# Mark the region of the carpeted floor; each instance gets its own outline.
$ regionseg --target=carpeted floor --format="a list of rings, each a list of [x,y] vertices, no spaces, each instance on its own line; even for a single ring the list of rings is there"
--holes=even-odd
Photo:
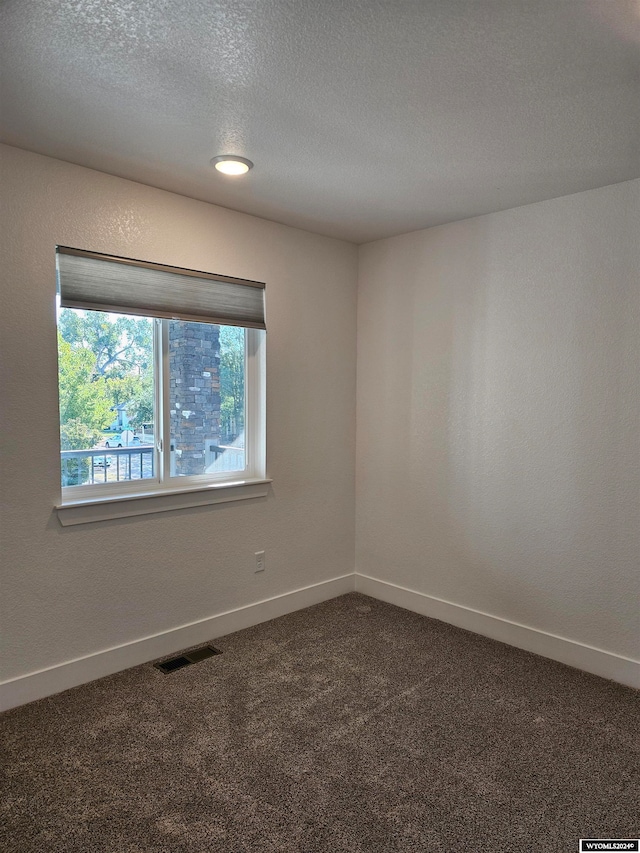
[[[410,853],[565,853],[577,850],[579,837],[639,838],[638,801],[639,781],[638,692],[358,594],[351,594],[214,641],[223,654],[167,675],[147,664],[5,713],[0,719],[5,773],[0,811],[4,853],[188,853],[399,851]]]

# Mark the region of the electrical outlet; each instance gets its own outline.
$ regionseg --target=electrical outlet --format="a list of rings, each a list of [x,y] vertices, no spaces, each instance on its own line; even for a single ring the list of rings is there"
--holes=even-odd
[[[265,570],[265,551],[264,550],[255,552],[255,572],[260,572]]]

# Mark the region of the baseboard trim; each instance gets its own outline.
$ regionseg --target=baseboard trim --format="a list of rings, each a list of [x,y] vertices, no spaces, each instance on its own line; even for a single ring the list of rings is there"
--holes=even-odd
[[[322,602],[354,590],[420,614],[431,617],[640,690],[640,662],[564,638],[362,574],[346,575],[267,599],[170,630],[0,683],[0,711],[7,710],[201,643]]]
[[[0,683],[0,711],[7,710],[169,654],[322,602],[354,590],[354,574],[349,574],[273,597],[164,632],[115,647]]]
[[[640,662],[529,627],[365,575],[356,573],[355,578],[355,590],[372,597],[445,622],[557,661],[587,672],[636,688],[640,688]]]

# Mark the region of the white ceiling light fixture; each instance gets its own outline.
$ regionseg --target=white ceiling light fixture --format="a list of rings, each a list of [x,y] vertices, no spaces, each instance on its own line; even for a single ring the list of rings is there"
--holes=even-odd
[[[216,169],[226,175],[237,176],[245,174],[252,168],[254,164],[246,158],[234,155],[221,155],[216,157],[212,158],[211,163]]]

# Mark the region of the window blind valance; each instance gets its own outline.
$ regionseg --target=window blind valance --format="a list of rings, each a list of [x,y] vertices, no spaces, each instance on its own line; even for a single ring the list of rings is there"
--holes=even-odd
[[[58,285],[62,307],[86,309],[236,326],[265,329],[264,293],[265,285],[261,283],[95,253],[64,247],[57,247]]]

